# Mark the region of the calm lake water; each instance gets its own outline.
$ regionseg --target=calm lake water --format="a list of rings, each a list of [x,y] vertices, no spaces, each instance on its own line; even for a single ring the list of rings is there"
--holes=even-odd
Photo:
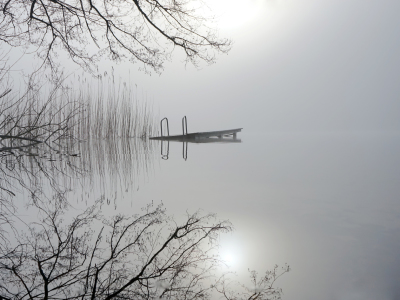
[[[74,150],[79,154],[72,165],[79,165],[78,171],[60,179],[61,185],[70,187],[69,198],[74,205],[84,207],[103,195],[107,199],[104,214],[135,212],[152,201],[164,204],[168,212],[179,220],[188,212],[202,211],[217,213],[220,219],[230,219],[236,230],[221,238],[221,254],[240,281],[246,284],[248,268],[263,272],[276,265],[289,264],[293,270],[278,280],[277,285],[283,289],[283,299],[292,300],[325,299],[400,299],[400,135],[375,133],[283,133],[260,134],[243,131],[237,135],[243,143],[212,143],[202,144],[170,142],[167,160],[165,143],[157,141],[114,142],[79,143]],[[24,217],[34,219],[26,210]],[[62,171],[67,165],[56,167]]]
[[[163,200],[170,211],[180,215],[187,210],[202,209],[215,212],[222,218],[229,218],[237,230],[222,240],[222,252],[231,265],[231,269],[245,276],[248,268],[262,272],[276,264],[282,265],[287,262],[293,269],[276,283],[284,289],[284,299],[400,299],[400,136],[393,134],[361,133],[295,134],[254,134],[244,131],[238,135],[243,141],[239,144],[188,144],[187,161],[182,158],[182,143],[170,143],[169,160],[158,159],[154,166],[154,172],[132,197],[138,201]]]

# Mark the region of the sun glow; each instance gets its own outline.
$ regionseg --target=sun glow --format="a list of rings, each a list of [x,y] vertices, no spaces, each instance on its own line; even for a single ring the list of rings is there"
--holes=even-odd
[[[237,257],[232,253],[227,252],[222,255],[222,257],[223,261],[229,266],[231,266],[235,264],[237,260]]]
[[[237,1],[239,0],[208,0],[207,3],[215,16],[219,28],[224,28],[229,29],[241,27],[252,21],[258,17],[262,12],[266,6],[266,2],[261,0]]]
[[[223,241],[222,240],[220,251],[220,256],[224,263],[229,267],[237,267],[240,263],[242,255],[241,254],[241,247],[239,243],[234,239],[230,238],[228,238]]]

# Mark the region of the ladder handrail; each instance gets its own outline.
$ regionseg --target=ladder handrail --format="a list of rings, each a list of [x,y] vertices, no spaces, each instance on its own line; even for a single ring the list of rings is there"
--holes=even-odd
[[[167,132],[169,137],[169,129],[168,118],[164,117],[166,118],[163,118],[160,122],[161,132],[161,136],[163,136],[163,130],[162,123],[163,125],[163,120],[166,120],[167,128]]]
[[[167,141],[166,154],[164,154],[163,150],[164,150],[163,146],[163,142],[165,141],[161,140],[161,155],[162,159],[167,160],[168,160],[169,156],[169,141]]]
[[[182,125],[183,135],[185,135],[189,134],[188,133],[187,128],[187,118],[185,115],[182,119]],[[186,134],[185,134],[185,127],[186,129]],[[184,122],[185,120],[185,124]]]
[[[184,142],[184,141],[182,142],[183,146],[182,155],[184,160],[186,161],[187,159],[188,143],[189,142]]]

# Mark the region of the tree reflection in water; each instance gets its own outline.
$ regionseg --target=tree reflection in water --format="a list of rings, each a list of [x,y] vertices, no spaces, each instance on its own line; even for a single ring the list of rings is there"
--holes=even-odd
[[[18,236],[15,243],[1,245],[0,268],[2,281],[0,292],[4,299],[170,299],[210,299],[214,291],[219,292],[228,299],[238,299],[238,295],[244,296],[248,299],[266,299],[279,298],[281,291],[272,286],[278,275],[275,270],[262,279],[256,290],[247,290],[248,294],[232,290],[225,277],[218,278],[215,284],[210,285],[222,263],[218,256],[218,236],[233,229],[229,221],[218,221],[215,215],[200,213],[188,214],[185,222],[178,226],[172,218],[168,217],[163,206],[148,205],[141,213],[131,216],[117,215],[111,218],[106,218],[101,215],[103,201],[99,201],[84,212],[66,222],[68,209],[60,205],[50,204],[44,207],[36,206],[40,213],[38,222],[31,223],[28,230]],[[256,274],[252,274],[256,283]]]
[[[102,197],[78,215],[70,205],[69,192],[76,182],[97,184],[95,180],[106,180],[105,172],[116,178],[125,177],[127,186],[141,170],[147,172],[151,158],[151,149],[129,142],[118,141],[106,144],[92,143],[58,144],[58,148],[40,147],[17,149],[12,152],[2,153],[1,205],[2,239],[0,246],[0,299],[211,299],[220,298],[232,300],[237,299],[280,299],[281,290],[274,287],[275,279],[289,270],[288,266],[280,271],[276,268],[259,279],[256,273],[251,273],[253,289],[231,282],[227,275],[220,276],[223,263],[218,255],[218,235],[233,230],[230,221],[219,221],[215,215],[199,212],[188,214],[184,222],[179,225],[167,215],[164,206],[148,205],[139,213],[132,216],[118,215],[106,217],[101,214],[106,197]],[[14,198],[18,197],[17,192],[26,193],[30,194],[27,201],[30,215],[38,217],[32,222],[23,220],[17,224],[17,209]],[[118,177],[112,172],[122,172]]]
[[[61,147],[51,147],[48,145],[40,144],[34,147],[18,148],[8,151],[0,151],[0,220],[1,224],[0,231],[0,237],[5,241],[6,232],[13,229],[14,219],[18,211],[22,206],[26,205],[56,201],[67,202],[66,193],[71,190],[71,178],[79,179],[84,177],[88,174],[84,169],[80,168],[75,155],[69,149],[65,149]]]

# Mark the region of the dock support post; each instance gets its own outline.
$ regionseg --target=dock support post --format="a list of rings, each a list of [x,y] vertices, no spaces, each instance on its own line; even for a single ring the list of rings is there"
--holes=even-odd
[[[237,132],[233,133],[233,139],[236,140],[237,138],[237,133],[235,133]]]

